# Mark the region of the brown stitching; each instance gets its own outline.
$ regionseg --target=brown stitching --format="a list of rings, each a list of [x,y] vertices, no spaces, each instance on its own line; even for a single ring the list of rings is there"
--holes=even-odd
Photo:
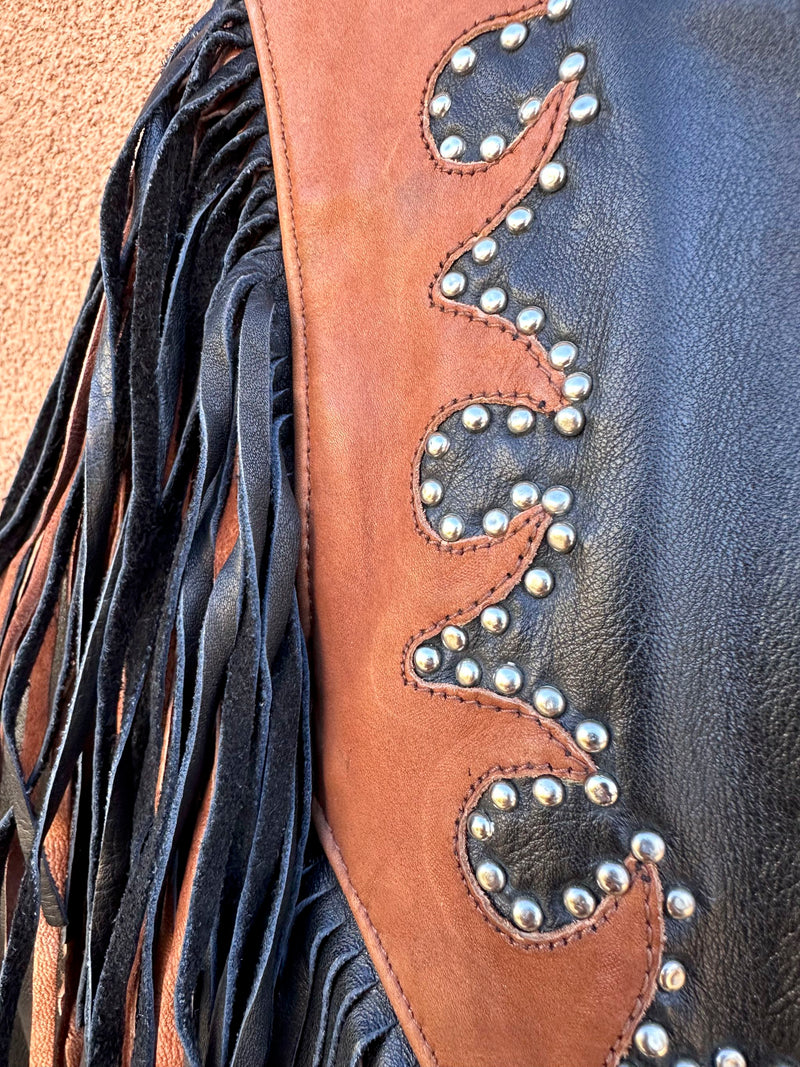
[[[356,902],[364,920],[372,933],[382,958],[395,983],[406,1008],[410,1019],[423,1045],[429,1053],[434,1067],[438,1067],[439,1062],[435,1053],[415,1015],[398,977],[392,966],[390,959],[377,930],[372,922],[366,907],[354,885],[345,860],[331,829],[319,805],[314,802],[327,828],[331,846],[335,849],[342,873]]]
[[[269,36],[260,0],[249,5],[256,11],[263,37],[269,65],[280,129],[280,142],[286,166],[286,185],[289,202],[291,227],[298,278],[302,332],[303,370],[304,376],[305,429],[306,445],[304,459],[305,486],[303,548],[305,563],[305,582],[308,607],[308,624],[310,632],[313,616],[310,533],[311,517],[311,473],[310,403],[307,330],[302,269],[294,211],[293,186],[287,146],[281,98]]]

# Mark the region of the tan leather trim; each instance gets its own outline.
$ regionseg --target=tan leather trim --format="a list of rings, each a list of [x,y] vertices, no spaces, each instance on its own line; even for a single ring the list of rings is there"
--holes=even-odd
[[[610,1067],[620,1059],[653,993],[664,932],[655,872],[638,869],[627,896],[605,905],[596,922],[519,942],[470,888],[458,855],[458,828],[466,800],[494,768],[549,768],[553,774],[580,782],[592,766],[567,732],[521,703],[487,693],[426,684],[414,676],[409,657],[418,640],[455,618],[467,618],[513,585],[541,543],[547,520],[538,508],[520,517],[503,539],[473,538],[456,546],[445,545],[425,522],[414,487],[422,440],[431,426],[468,399],[525,397],[538,411],[553,412],[562,405],[561,381],[536,338],[521,337],[509,321],[442,299],[435,282],[456,254],[489,230],[530,188],[562,140],[575,85],[555,85],[535,122],[495,164],[446,164],[434,155],[425,133],[425,106],[436,71],[457,44],[487,20],[472,0],[399,4],[330,0],[323,15],[311,1],[249,0],[270,122],[293,328],[298,492],[304,524],[300,590],[315,679],[316,825],[401,1024],[423,1067]],[[542,0],[523,9],[527,18],[544,12]],[[498,25],[521,14],[517,9],[490,18]]]

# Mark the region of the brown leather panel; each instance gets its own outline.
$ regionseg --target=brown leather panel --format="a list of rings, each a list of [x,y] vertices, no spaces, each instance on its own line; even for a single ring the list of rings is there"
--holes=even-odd
[[[422,442],[444,413],[475,397],[555,411],[561,404],[560,381],[535,339],[521,337],[507,321],[441,299],[434,282],[458,252],[489,230],[528,190],[562,139],[574,86],[555,85],[534,125],[494,164],[451,165],[437,158],[426,135],[425,103],[437,71],[462,36],[512,19],[477,10],[475,0],[405,4],[332,0],[323,11],[307,0],[286,4],[249,0],[272,131],[294,334],[298,486],[304,521],[301,597],[311,644],[316,688],[317,826],[399,1018],[421,1063],[445,1067],[598,1067],[617,1063],[653,994],[663,932],[656,872],[635,866],[632,890],[617,902],[607,901],[593,919],[543,935],[513,936],[468,879],[460,856],[459,821],[478,781],[496,772],[523,774],[539,767],[580,782],[593,768],[567,732],[521,703],[486,691],[429,686],[415,676],[410,661],[415,644],[453,618],[467,620],[517,582],[540,544],[548,520],[538,507],[516,519],[505,538],[446,544],[427,526],[414,489]],[[529,6],[526,18],[544,11],[540,3]]]

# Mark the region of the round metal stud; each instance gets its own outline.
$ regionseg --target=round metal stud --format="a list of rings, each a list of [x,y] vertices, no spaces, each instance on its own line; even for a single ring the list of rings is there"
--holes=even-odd
[[[606,749],[610,741],[608,729],[602,724],[593,720],[587,720],[580,723],[576,729],[575,735],[577,743],[582,750],[589,753],[598,753]]]
[[[594,120],[599,112],[600,107],[598,99],[592,94],[586,94],[578,95],[574,100],[570,108],[570,120],[579,125],[584,125],[589,123]]]
[[[558,806],[563,802],[565,794],[564,786],[560,780],[551,776],[542,776],[535,779],[533,783],[533,794],[536,801],[543,806],[548,807]]]
[[[680,1059],[675,1061],[673,1067],[701,1067],[696,1061],[685,1058]]]
[[[507,532],[509,525],[509,515],[503,509],[492,509],[484,515],[482,522],[484,532],[491,537],[497,537],[502,536]]]
[[[442,641],[446,648],[455,652],[459,652],[466,648],[468,641],[466,632],[461,628],[454,625],[446,625],[441,633]]]
[[[555,551],[563,554],[571,551],[575,546],[577,539],[577,534],[575,528],[570,523],[564,522],[551,523],[547,530],[546,537],[548,545]]]
[[[486,237],[478,241],[473,247],[471,253],[473,261],[479,264],[486,264],[492,261],[495,257],[498,249],[497,243],[492,237]]]
[[[568,488],[561,486],[552,486],[545,490],[542,496],[542,505],[545,511],[554,516],[562,516],[569,511],[573,503],[573,496],[571,492]]]
[[[640,1026],[636,1031],[634,1037],[635,1045],[641,1055],[650,1058],[663,1058],[669,1052],[669,1041],[667,1031],[657,1023],[648,1022]]]
[[[534,218],[533,212],[527,206],[520,206],[513,209],[506,215],[505,222],[506,227],[511,234],[518,234],[523,232],[529,228]]]
[[[619,796],[619,789],[617,783],[607,775],[601,774],[593,774],[587,778],[584,784],[584,788],[587,798],[596,805],[606,807],[615,804]]]
[[[658,983],[662,990],[669,992],[676,992],[683,988],[685,984],[687,975],[684,965],[675,959],[670,959],[663,962],[659,972]]]
[[[596,901],[591,892],[582,886],[570,886],[564,891],[563,898],[565,907],[570,914],[579,919],[589,918],[594,913],[596,906]]]
[[[585,417],[582,410],[573,406],[567,406],[560,409],[554,416],[554,424],[558,432],[564,436],[571,437],[579,435],[585,427]]]
[[[548,354],[548,360],[553,367],[559,370],[564,371],[571,367],[575,363],[578,354],[576,346],[572,342],[566,341],[560,341],[553,345]]]
[[[505,26],[500,33],[500,44],[503,49],[507,51],[513,51],[518,49],[525,42],[528,32],[527,26],[522,23],[516,22],[512,22]]]
[[[666,901],[666,907],[667,913],[670,917],[682,920],[686,920],[692,917],[695,911],[696,905],[695,899],[691,892],[687,889],[682,887],[672,889],[668,894]]]
[[[566,699],[558,688],[548,685],[537,686],[533,696],[533,704],[538,712],[548,718],[557,718],[564,714],[566,707]]]
[[[611,861],[604,861],[597,867],[595,875],[598,886],[604,892],[610,895],[619,896],[627,892],[631,884],[629,872],[623,864]]]
[[[472,71],[476,65],[477,59],[477,54],[471,46],[467,45],[456,50],[450,61],[451,66],[455,73],[463,75]]]
[[[455,669],[455,674],[456,680],[460,686],[469,687],[475,686],[480,682],[481,676],[481,667],[474,659],[466,658],[459,661]]]
[[[473,404],[464,408],[462,412],[462,425],[469,431],[473,433],[483,432],[489,426],[490,420],[490,412],[485,406],[478,404]]]
[[[654,832],[648,831],[639,831],[633,837],[631,843],[631,851],[638,860],[645,862],[659,863],[663,860],[666,850],[665,842],[661,836]]]
[[[442,157],[447,160],[458,160],[463,156],[466,150],[466,143],[459,135],[450,135],[443,140],[439,148],[439,152]]]
[[[451,98],[448,93],[443,92],[434,96],[431,100],[429,106],[429,112],[432,118],[442,118],[449,112],[452,102]]]
[[[480,308],[487,314],[497,314],[503,310],[507,304],[507,295],[504,290],[498,287],[491,287],[482,293],[480,299]]]
[[[512,910],[512,921],[517,928],[525,932],[534,932],[539,930],[544,922],[544,918],[542,910],[536,902],[530,899],[519,897],[514,903]]]
[[[568,375],[565,379],[562,385],[562,395],[567,399],[574,402],[585,400],[590,394],[592,390],[592,379],[590,375],[584,371],[578,371]]]
[[[583,53],[577,51],[569,54],[564,58],[559,66],[558,73],[560,81],[570,82],[579,79],[585,71],[587,62],[586,57]]]
[[[480,620],[481,625],[486,631],[496,635],[504,633],[509,625],[509,615],[507,610],[499,605],[492,605],[481,611]]]
[[[506,875],[504,870],[498,865],[490,861],[485,861],[478,866],[475,872],[476,878],[480,886],[487,892],[494,893],[502,891],[506,884]]]
[[[506,147],[506,141],[500,134],[492,134],[483,139],[480,145],[479,152],[483,160],[489,162],[499,159]]]
[[[551,594],[555,584],[554,576],[548,569],[539,567],[529,568],[524,577],[524,584],[526,589],[529,594],[537,598],[543,598]]]
[[[453,514],[447,514],[441,520],[439,526],[439,534],[445,541],[452,542],[458,541],[464,535],[465,525],[464,521],[460,516]]]
[[[518,314],[516,320],[517,329],[522,333],[526,335],[536,334],[543,328],[545,320],[545,312],[539,307],[535,306],[531,306],[522,309]]]
[[[522,407],[514,407],[509,413],[506,420],[507,427],[510,432],[515,435],[521,435],[530,431],[533,427],[535,423],[535,415],[530,409]]]
[[[538,116],[541,110],[542,102],[540,98],[532,96],[525,99],[518,109],[518,116],[519,120],[523,125],[527,125],[534,121]]]
[[[514,695],[522,688],[523,680],[522,672],[513,664],[508,663],[501,666],[494,672],[494,686],[500,694],[509,695]]]
[[[439,481],[432,479],[423,481],[420,487],[420,495],[424,504],[431,506],[436,505],[441,502],[443,495],[443,487]]]
[[[573,4],[573,0],[548,0],[547,11],[547,17],[552,21],[559,21],[565,17],[571,11]]]
[[[499,810],[507,811],[516,808],[518,801],[518,796],[516,788],[510,781],[500,780],[495,782],[492,786],[489,794],[491,803]]]
[[[539,501],[539,490],[533,483],[527,482],[521,482],[514,485],[511,492],[512,503],[516,509],[521,511],[526,510],[536,505]]]
[[[726,1047],[718,1050],[715,1056],[714,1063],[714,1067],[747,1067],[746,1060],[742,1053],[735,1049]]]
[[[426,452],[434,458],[438,458],[444,455],[449,451],[450,445],[449,439],[445,434],[436,432],[430,435],[426,442]]]
[[[440,283],[440,288],[442,295],[449,299],[454,299],[463,294],[467,286],[467,280],[464,274],[458,271],[450,271],[443,276]]]
[[[420,674],[428,674],[432,673],[438,669],[441,663],[441,657],[438,649],[428,646],[420,646],[415,650],[413,659],[415,668]]]
[[[544,166],[540,172],[538,179],[539,186],[545,193],[552,193],[561,189],[565,183],[567,176],[566,169],[563,164],[557,161],[551,161]]]
[[[478,811],[473,811],[469,818],[468,825],[469,834],[474,840],[484,841],[490,839],[494,831],[494,825],[492,821],[484,812]]]

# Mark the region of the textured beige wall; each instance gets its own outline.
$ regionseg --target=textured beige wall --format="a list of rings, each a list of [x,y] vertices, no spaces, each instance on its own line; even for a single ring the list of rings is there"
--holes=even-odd
[[[0,14],[0,237],[0,500],[4,496],[51,378],[59,362],[78,311],[98,248],[97,218],[105,178],[172,45],[211,4],[211,0],[57,0],[7,0]]]

